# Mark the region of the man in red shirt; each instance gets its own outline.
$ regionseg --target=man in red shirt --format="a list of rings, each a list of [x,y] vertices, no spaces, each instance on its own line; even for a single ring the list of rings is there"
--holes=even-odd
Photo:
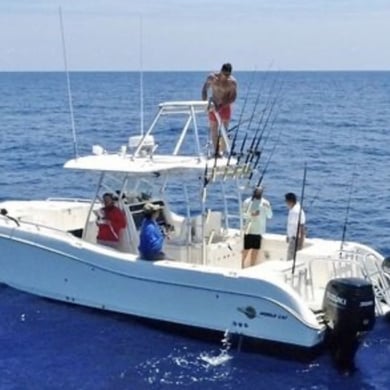
[[[97,222],[98,226],[98,230],[97,241],[100,244],[112,247],[117,248],[119,243],[120,231],[125,228],[127,224],[126,219],[124,214],[118,207],[114,205],[114,199],[112,193],[105,193],[103,196],[104,207],[99,210]]]

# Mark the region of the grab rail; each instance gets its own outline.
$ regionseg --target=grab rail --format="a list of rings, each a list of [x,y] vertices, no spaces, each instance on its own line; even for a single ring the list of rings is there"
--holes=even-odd
[[[48,202],[53,202],[57,201],[57,202],[61,201],[71,202],[78,203],[76,202],[84,203],[88,203],[92,202],[92,199],[79,198],[75,198],[57,197],[50,197],[45,200]]]
[[[332,264],[332,270],[328,270],[328,277],[324,280],[328,280],[332,277],[344,277],[348,276],[353,277],[361,277],[367,280],[372,284],[376,300],[377,313],[383,314],[383,309],[380,302],[383,300],[390,306],[390,285],[384,274],[379,262],[380,259],[373,253],[360,253],[356,251],[338,251],[339,258],[332,257],[316,258],[308,260],[309,280],[311,288],[311,295],[314,296],[313,271],[313,263],[323,262],[325,263]]]
[[[40,232],[46,230],[50,232],[60,233],[59,234],[65,237],[71,237],[76,239],[76,237],[72,234],[70,232],[46,225],[31,221],[26,221],[21,218],[18,218],[19,225],[16,225],[15,221],[9,219],[9,218],[0,215],[1,218],[5,221],[7,225],[13,223],[15,224],[15,226],[20,228],[24,226],[22,225],[34,226],[38,232]]]

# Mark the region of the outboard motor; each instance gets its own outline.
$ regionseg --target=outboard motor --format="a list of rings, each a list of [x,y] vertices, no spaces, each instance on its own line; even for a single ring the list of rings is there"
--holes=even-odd
[[[375,298],[372,285],[364,279],[358,278],[342,278],[330,280],[328,283],[325,292],[323,304],[324,318],[325,322],[328,327],[328,344],[333,358],[337,368],[345,372],[349,372],[355,370],[354,358],[363,336],[367,332],[373,329],[375,322]]]

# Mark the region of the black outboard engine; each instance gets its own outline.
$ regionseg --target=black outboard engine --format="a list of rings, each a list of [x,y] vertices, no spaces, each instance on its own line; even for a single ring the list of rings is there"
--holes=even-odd
[[[354,358],[361,341],[363,335],[367,332],[373,329],[375,322],[375,298],[372,285],[366,280],[359,278],[341,278],[328,281],[323,301],[324,319],[328,327],[328,335],[327,339],[331,354],[337,367],[344,372],[349,372],[355,370]]]

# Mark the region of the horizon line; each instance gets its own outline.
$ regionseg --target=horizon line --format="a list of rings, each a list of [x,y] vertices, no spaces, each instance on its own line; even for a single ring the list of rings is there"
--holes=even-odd
[[[310,72],[390,72],[390,68],[388,69],[255,69],[237,69],[233,70],[233,73],[238,72]],[[69,70],[70,73],[140,73],[140,70],[132,69],[115,69],[111,70],[95,69],[76,69],[74,70]],[[145,69],[141,72],[148,73],[179,73],[202,72],[210,72],[210,69],[202,69],[192,70],[186,69],[182,70],[166,69],[151,69],[145,70]],[[23,70],[7,70],[0,70],[0,73],[62,73],[66,70],[51,69],[45,70],[31,70],[27,69]]]

